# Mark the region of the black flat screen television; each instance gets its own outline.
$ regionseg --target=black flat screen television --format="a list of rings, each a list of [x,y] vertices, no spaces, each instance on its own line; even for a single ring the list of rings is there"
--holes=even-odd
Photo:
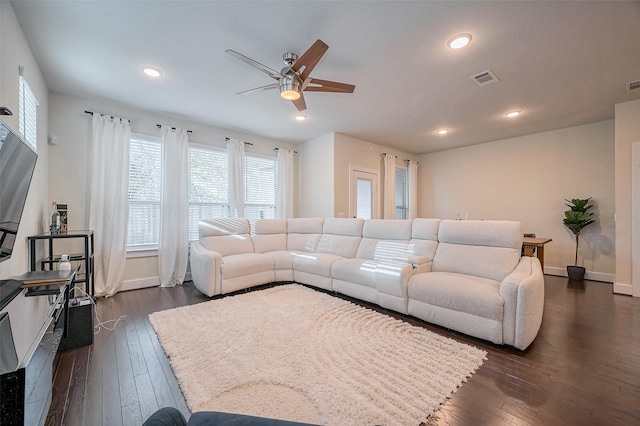
[[[27,197],[37,158],[36,152],[20,137],[11,130],[5,123],[0,120],[0,262],[9,259],[12,253]]]

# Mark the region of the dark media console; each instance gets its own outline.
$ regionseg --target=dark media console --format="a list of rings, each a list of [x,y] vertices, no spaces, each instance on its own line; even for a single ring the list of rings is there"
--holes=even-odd
[[[24,297],[47,296],[50,301],[50,308],[47,316],[31,346],[22,360],[18,360],[12,335],[9,315],[5,313],[0,318],[0,338],[2,346],[2,359],[0,363],[0,424],[4,426],[41,425],[45,423],[52,397],[52,389],[54,369],[54,360],[61,344],[69,339],[67,326],[69,317],[68,313],[70,288],[74,274],[72,270],[66,282],[53,284],[44,284],[24,289]],[[20,293],[21,289],[16,295],[13,289],[11,300]],[[11,301],[4,299],[2,303],[7,304]]]

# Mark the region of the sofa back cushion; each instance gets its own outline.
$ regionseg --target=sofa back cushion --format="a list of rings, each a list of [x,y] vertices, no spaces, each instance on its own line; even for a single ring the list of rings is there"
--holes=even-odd
[[[372,219],[365,221],[362,232],[363,236],[357,251],[356,257],[360,259],[369,259],[379,261],[389,261],[406,259],[409,254],[412,225],[412,221],[406,220]]]
[[[438,244],[438,231],[440,223],[440,219],[435,219],[417,218],[413,220],[412,226],[410,246],[408,255],[412,256],[427,257],[430,261],[434,259],[435,254]]]
[[[338,255],[347,258],[355,258],[361,239],[364,219],[354,218],[326,218],[323,224],[323,232],[317,247],[317,253],[328,253]]]
[[[439,226],[438,233],[439,241],[432,267],[432,272],[449,272],[465,274],[501,281],[515,268],[520,259],[523,234],[520,222],[504,221],[474,221],[442,220]]]
[[[212,219],[204,219],[199,222],[199,235],[201,244],[209,250],[217,252],[222,256],[254,252],[253,244],[250,235],[250,227],[248,219],[232,218],[216,218]]]
[[[277,251],[283,251],[287,249],[287,219],[259,219],[261,220],[252,221],[252,232],[251,232],[255,253],[263,253]]]
[[[322,233],[324,218],[292,218],[287,220],[287,245],[286,249],[290,251],[316,252],[317,248]]]

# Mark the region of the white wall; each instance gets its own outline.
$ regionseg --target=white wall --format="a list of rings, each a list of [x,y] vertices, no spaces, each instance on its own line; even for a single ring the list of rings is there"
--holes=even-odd
[[[298,217],[334,217],[334,132],[298,145],[298,183]]]
[[[423,217],[485,219],[501,219],[521,221],[525,232],[554,239],[545,248],[545,273],[566,275],[565,266],[573,264],[575,245],[573,234],[561,223],[566,209],[564,199],[593,197],[598,221],[583,230],[580,241],[579,264],[586,267],[588,278],[612,282],[615,274],[614,227],[614,120],[606,120],[601,122],[419,156],[419,215]]]
[[[637,100],[616,105],[615,112],[615,200],[616,222],[616,278],[614,287],[615,291],[640,297],[640,277],[632,277],[632,270],[634,266],[638,268],[637,264],[640,260],[640,253],[632,252],[632,232],[634,226],[639,226],[637,222],[632,222],[632,217],[639,212],[632,212],[632,145],[640,140],[640,100]]]
[[[10,108],[14,115],[0,117],[8,125],[17,133],[18,129],[18,108],[19,66],[24,66],[24,74],[39,102],[37,113],[37,145],[38,159],[18,232],[12,257],[0,264],[0,280],[25,273],[28,269],[28,257],[27,236],[41,234],[48,226],[48,150],[47,141],[48,91],[45,81],[31,52],[10,3],[5,1],[0,1],[0,105]],[[22,294],[4,309],[10,314],[17,353],[21,359],[24,356],[46,317],[49,307],[47,297],[34,297],[26,298]]]
[[[84,113],[85,110],[117,116],[131,121],[132,132],[155,136],[160,136],[160,131],[155,124],[162,124],[192,130],[189,136],[190,143],[226,147],[225,137],[253,143],[253,146],[245,146],[246,152],[276,157],[274,148],[295,149],[292,145],[229,130],[191,122],[183,118],[156,114],[104,99],[90,99],[59,93],[50,93],[50,134],[58,136],[60,145],[50,146],[50,162],[49,175],[51,200],[69,204],[69,229],[84,229],[88,224],[87,193],[89,186],[87,165],[88,147],[91,129],[91,116]],[[129,257],[125,265],[124,288],[129,289],[156,283],[158,269],[156,252],[142,257]],[[68,251],[78,251],[78,248],[70,247]]]

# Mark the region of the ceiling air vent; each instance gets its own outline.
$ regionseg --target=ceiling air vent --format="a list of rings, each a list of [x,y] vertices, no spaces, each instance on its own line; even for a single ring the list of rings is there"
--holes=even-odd
[[[499,82],[499,78],[490,70],[485,71],[477,74],[470,77],[480,86],[484,86]]]
[[[627,94],[634,93],[640,93],[640,80],[632,82],[626,84],[626,92]]]

